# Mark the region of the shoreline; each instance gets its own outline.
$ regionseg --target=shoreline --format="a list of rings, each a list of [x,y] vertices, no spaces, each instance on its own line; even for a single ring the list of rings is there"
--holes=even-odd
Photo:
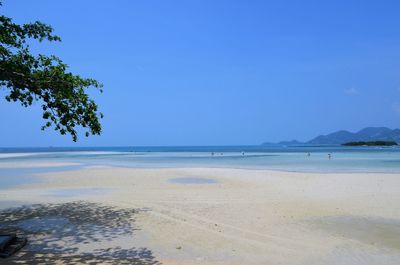
[[[101,168],[105,169],[110,168],[139,169],[147,170],[158,169],[166,169],[164,170],[173,169],[204,169],[227,170],[232,169],[237,170],[260,171],[274,173],[283,173],[316,174],[324,174],[328,175],[335,174],[386,174],[390,175],[395,174],[400,174],[400,171],[384,171],[362,170],[353,170],[349,171],[343,170],[333,171],[299,170],[294,170],[282,169],[267,167],[258,167],[222,166],[221,165],[215,166],[205,166],[199,165],[187,166],[185,167],[180,165],[176,166],[136,166],[114,165],[89,164],[74,162],[31,162],[27,164],[19,161],[17,162],[6,162],[0,161],[0,169],[14,170],[23,169],[39,169],[43,170],[48,169],[49,171],[54,170],[54,172],[78,171],[82,169],[92,169]],[[32,173],[36,175],[41,173]],[[71,166],[71,169],[66,168]]]

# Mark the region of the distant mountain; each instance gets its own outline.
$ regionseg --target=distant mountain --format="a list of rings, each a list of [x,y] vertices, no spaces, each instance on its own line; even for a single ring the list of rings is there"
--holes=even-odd
[[[282,141],[277,144],[281,145],[295,145],[304,144],[301,142],[296,140],[293,140],[289,141]]]
[[[315,138],[305,143],[308,144],[343,144],[348,142],[363,141],[391,141],[400,142],[400,129],[391,129],[384,127],[367,127],[355,133],[350,132],[345,130],[338,131],[327,135],[322,135]]]
[[[305,143],[296,140],[292,140],[290,141],[283,141],[276,143],[269,142],[265,142],[261,145],[268,146],[284,146],[282,145],[292,146],[304,144]]]
[[[314,145],[323,145],[328,144],[335,145],[339,145],[350,142],[357,142],[362,141],[366,142],[373,141],[394,141],[400,144],[400,129],[391,129],[384,127],[368,127],[354,133],[344,130],[342,130],[325,135],[320,135],[309,141],[305,142],[301,142],[296,140],[288,141],[282,141],[278,143],[263,143],[263,145],[279,146],[284,145],[291,146],[307,144]]]

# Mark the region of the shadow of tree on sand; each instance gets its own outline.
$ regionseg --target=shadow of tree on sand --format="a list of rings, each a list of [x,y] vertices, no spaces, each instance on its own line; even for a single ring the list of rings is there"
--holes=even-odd
[[[41,204],[8,209],[0,211],[0,233],[15,232],[28,238],[28,245],[13,257],[0,260],[0,264],[74,264],[78,263],[91,264],[122,264],[145,265],[160,265],[149,249],[132,247],[126,249],[109,242],[114,239],[133,236],[135,231],[134,222],[134,215],[140,211],[136,209],[119,209],[94,203],[82,202],[72,202],[61,204]]]

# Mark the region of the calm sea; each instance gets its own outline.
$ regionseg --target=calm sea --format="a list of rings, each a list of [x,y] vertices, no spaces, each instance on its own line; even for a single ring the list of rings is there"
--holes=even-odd
[[[0,174],[10,174],[16,172],[11,168],[1,168],[1,163],[22,162],[30,165],[39,162],[66,162],[79,163],[80,166],[54,168],[50,170],[62,170],[80,167],[101,165],[144,168],[149,167],[220,167],[254,169],[266,169],[288,171],[311,172],[377,172],[388,173],[393,172],[400,173],[400,147],[352,147],[330,146],[300,146],[296,147],[272,146],[182,146],[180,147],[112,147],[78,148],[0,148]],[[33,172],[48,171],[49,168],[27,168],[22,170]],[[327,155],[331,153],[331,160]]]

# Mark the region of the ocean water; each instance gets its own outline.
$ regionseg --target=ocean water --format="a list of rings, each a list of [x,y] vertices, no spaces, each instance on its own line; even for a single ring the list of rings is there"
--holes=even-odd
[[[352,147],[330,146],[309,146],[289,147],[279,146],[275,147],[269,146],[212,146],[194,147],[188,146],[186,147],[107,147],[85,148],[0,148],[0,176],[6,174],[17,174],[28,176],[35,173],[64,170],[71,170],[88,166],[113,166],[141,168],[162,167],[211,167],[278,170],[284,171],[313,172],[367,172],[400,173],[400,147]],[[16,169],[10,168],[2,168],[1,164],[12,162],[26,163],[45,162],[66,162],[79,163],[79,166]],[[331,160],[327,155],[331,153]]]

